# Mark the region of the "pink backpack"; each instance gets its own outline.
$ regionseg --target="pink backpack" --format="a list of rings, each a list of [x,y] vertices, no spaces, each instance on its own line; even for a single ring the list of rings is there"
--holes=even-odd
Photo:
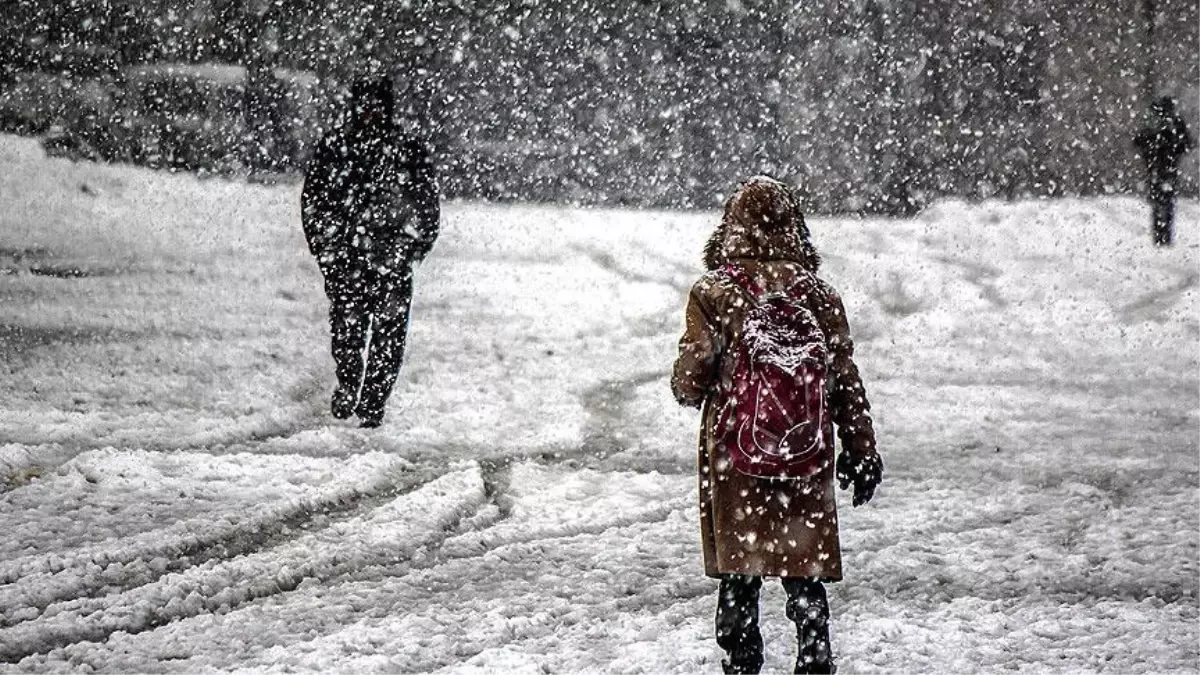
[[[719,403],[716,430],[718,441],[728,449],[735,469],[741,473],[763,478],[805,478],[817,474],[828,460],[826,432],[829,420],[826,398],[828,353],[824,336],[813,314],[790,292],[766,295],[741,267],[726,265],[722,270],[748,297],[753,306],[747,313],[740,339],[729,352],[734,361],[732,385]]]

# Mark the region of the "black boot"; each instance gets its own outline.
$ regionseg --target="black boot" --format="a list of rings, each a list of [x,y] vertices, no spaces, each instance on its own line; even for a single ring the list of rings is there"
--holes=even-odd
[[[381,426],[383,418],[383,413],[367,413],[359,412],[360,422],[359,426],[364,429],[375,428]]]
[[[716,635],[718,643],[729,655],[722,663],[724,673],[759,673],[763,663],[763,643],[758,624],[759,592],[762,578],[742,575],[729,575],[721,578],[716,619]]]
[[[756,674],[760,672],[763,660],[762,653],[756,655],[747,653],[741,653],[731,652],[728,658],[721,661],[723,673],[728,674]]]
[[[799,649],[794,671],[796,673],[820,673],[824,674],[836,672],[830,641],[829,626],[830,613],[826,592],[822,583],[814,579],[783,579],[784,587],[788,597],[786,609],[787,616],[796,624]]]
[[[353,415],[357,404],[356,397],[353,392],[346,388],[339,386],[334,392],[331,403],[331,411],[333,416],[337,419],[347,419]]]

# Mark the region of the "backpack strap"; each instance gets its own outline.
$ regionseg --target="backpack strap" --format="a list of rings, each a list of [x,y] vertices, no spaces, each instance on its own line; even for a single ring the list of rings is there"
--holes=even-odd
[[[743,267],[730,263],[728,263],[721,268],[722,272],[756,304],[761,304],[761,300],[767,293],[766,289],[758,283],[754,279]],[[796,290],[806,282],[802,274],[789,286],[783,290],[784,295],[794,296],[799,295]]]
[[[756,282],[747,272],[743,267],[729,263],[724,266],[722,270],[734,283],[756,303],[764,293],[763,287]]]

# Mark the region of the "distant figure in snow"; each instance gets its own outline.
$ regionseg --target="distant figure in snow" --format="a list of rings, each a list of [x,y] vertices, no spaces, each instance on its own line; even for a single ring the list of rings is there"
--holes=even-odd
[[[1135,135],[1135,143],[1146,165],[1150,200],[1153,211],[1153,234],[1155,244],[1162,246],[1171,245],[1173,241],[1174,227],[1175,194],[1180,157],[1193,147],[1194,142],[1184,121],[1177,111],[1175,102],[1170,96],[1161,96],[1152,103],[1148,124]]]
[[[439,198],[434,170],[426,144],[402,132],[393,117],[394,97],[392,82],[388,78],[361,79],[352,84],[348,108],[340,126],[321,138],[307,167],[302,196],[302,220],[307,241],[323,275],[330,308],[332,347],[338,384],[332,398],[332,415],[341,420],[357,414],[363,427],[378,427],[403,360],[413,291],[413,267],[429,253],[439,233]]]
[[[763,577],[780,577],[787,596],[786,614],[796,625],[799,647],[795,673],[832,673],[828,601],[823,583],[842,579],[834,477],[844,490],[853,483],[853,505],[869,502],[883,475],[867,398],[855,361],[847,318],[839,294],[817,275],[820,262],[794,194],[786,185],[763,175],[744,182],[726,203],[723,218],[705,247],[704,263],[707,271],[691,289],[686,310],[686,325],[673,371],[672,390],[679,404],[702,408],[699,454],[700,521],[705,574],[720,581],[715,623],[717,643],[728,653],[722,667],[728,673],[757,673],[763,664],[763,643],[758,624],[758,601]],[[754,459],[747,460],[746,433],[754,438],[753,446],[777,453],[790,442],[784,458],[806,457],[788,469],[754,470]],[[768,366],[748,371],[743,365],[754,351],[753,344]],[[771,332],[787,318],[808,331]],[[761,431],[781,419],[787,434],[770,436]],[[781,416],[781,398],[803,406]],[[834,462],[834,422],[843,450]],[[795,450],[798,437],[807,437],[803,451]],[[775,461],[767,453],[754,458]]]

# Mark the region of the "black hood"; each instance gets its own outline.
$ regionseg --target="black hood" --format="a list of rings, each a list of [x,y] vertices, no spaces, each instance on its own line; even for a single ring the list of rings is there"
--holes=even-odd
[[[348,113],[351,124],[356,126],[366,116],[373,118],[372,126],[377,125],[389,128],[394,123],[395,105],[395,95],[393,82],[390,77],[381,76],[358,78],[352,83],[348,103]]]

